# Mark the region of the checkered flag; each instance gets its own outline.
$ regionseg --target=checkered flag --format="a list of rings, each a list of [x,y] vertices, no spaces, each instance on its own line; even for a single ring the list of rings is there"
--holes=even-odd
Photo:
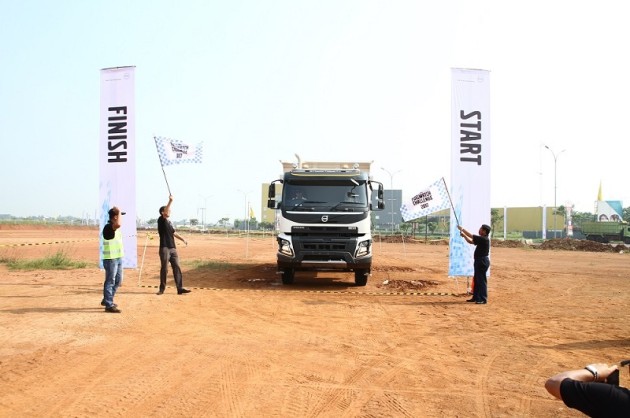
[[[155,140],[158,154],[163,167],[169,165],[187,163],[202,163],[202,143],[194,145],[188,144],[182,141],[160,137],[155,137]]]
[[[450,197],[443,178],[442,178],[415,195],[410,199],[404,202],[400,210],[402,217],[405,222],[448,208],[450,205]]]

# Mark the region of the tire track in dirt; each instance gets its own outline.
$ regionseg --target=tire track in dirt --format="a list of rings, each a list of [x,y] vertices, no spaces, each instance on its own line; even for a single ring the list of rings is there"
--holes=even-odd
[[[390,381],[392,376],[410,371],[406,357],[399,357],[390,354],[384,358],[381,350],[369,348],[373,345],[380,345],[380,340],[373,344],[367,341],[357,345],[346,342],[340,343],[321,334],[313,331],[305,331],[302,327],[303,318],[291,318],[280,321],[276,318],[271,321],[258,310],[246,308],[242,304],[229,299],[225,302],[232,305],[230,311],[242,311],[264,324],[269,326],[270,322],[279,327],[272,335],[290,334],[297,328],[308,337],[323,341],[334,346],[333,352],[341,352],[349,349],[361,353],[361,357],[368,357],[368,359],[357,364],[350,374],[344,376],[341,382],[334,384],[311,377],[307,382],[298,382],[290,385],[292,392],[297,388],[306,389],[310,394],[309,402],[313,404],[306,410],[299,410],[295,408],[291,396],[283,402],[282,408],[294,416],[315,416],[332,412],[342,414],[352,411],[356,412],[361,406],[365,405],[369,397],[356,400],[357,394],[370,393],[384,390],[384,384]],[[224,403],[232,404],[233,400],[226,394],[241,392],[234,388],[235,379],[228,374],[225,378],[226,382]],[[298,364],[301,356],[297,354],[283,357],[280,361],[290,364]],[[403,408],[399,403],[394,402],[389,406],[397,411],[390,411],[398,415]],[[372,378],[374,369],[388,369],[387,373],[382,374],[377,378]]]

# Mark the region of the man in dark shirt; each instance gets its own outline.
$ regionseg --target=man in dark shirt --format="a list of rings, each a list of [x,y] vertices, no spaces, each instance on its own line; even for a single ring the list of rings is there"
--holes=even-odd
[[[610,376],[618,370],[618,366],[600,363],[589,365],[582,369],[567,371],[554,375],[546,381],[545,387],[550,394],[561,400],[569,407],[578,410],[591,417],[630,417],[630,390],[608,382]]]
[[[483,224],[479,230],[479,235],[474,235],[459,225],[460,235],[470,244],[476,245],[474,253],[474,266],[473,297],[466,302],[474,302],[477,304],[486,304],[488,296],[487,293],[487,272],[490,266],[489,252],[490,246],[489,234],[491,230],[490,226]]]
[[[169,219],[170,215],[170,207],[174,197],[170,195],[168,205],[160,207],[159,211],[161,216],[158,220],[158,231],[160,239],[160,243],[159,252],[161,264],[160,277],[160,286],[157,295],[162,295],[166,287],[167,268],[170,261],[178,294],[180,295],[191,292],[183,287],[183,281],[181,269],[179,265],[175,241],[175,237],[187,245],[187,241],[175,232],[175,230]]]

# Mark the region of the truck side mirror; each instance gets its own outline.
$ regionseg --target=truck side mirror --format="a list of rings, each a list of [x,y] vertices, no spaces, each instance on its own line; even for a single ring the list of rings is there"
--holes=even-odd
[[[268,191],[268,198],[267,207],[271,209],[275,209],[277,208],[276,204],[275,195],[275,183],[271,183],[269,186]]]

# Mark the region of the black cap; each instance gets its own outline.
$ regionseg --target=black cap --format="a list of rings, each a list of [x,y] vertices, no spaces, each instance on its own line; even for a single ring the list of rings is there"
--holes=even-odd
[[[111,208],[108,213],[110,219],[117,215],[125,215],[126,213],[127,212],[123,212],[117,207],[115,206]]]

